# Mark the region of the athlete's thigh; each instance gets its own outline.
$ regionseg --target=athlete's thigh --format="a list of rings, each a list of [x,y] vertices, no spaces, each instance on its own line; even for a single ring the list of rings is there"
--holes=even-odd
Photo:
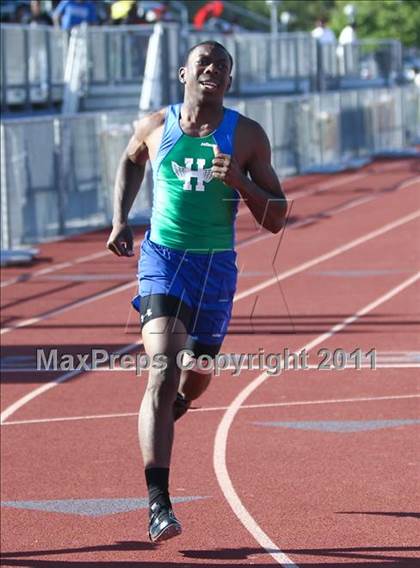
[[[169,316],[161,316],[150,320],[142,326],[142,338],[146,353],[151,357],[160,354],[164,355],[172,359],[176,359],[177,355],[185,346],[187,338],[187,331],[184,323],[179,319]]]

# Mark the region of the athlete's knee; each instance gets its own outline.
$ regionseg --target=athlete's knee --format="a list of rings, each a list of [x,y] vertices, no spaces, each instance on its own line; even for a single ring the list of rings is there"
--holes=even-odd
[[[149,371],[149,375],[147,387],[147,391],[155,398],[160,399],[175,399],[179,383],[180,375],[179,369],[177,369],[175,356],[163,354],[160,366],[152,366]]]

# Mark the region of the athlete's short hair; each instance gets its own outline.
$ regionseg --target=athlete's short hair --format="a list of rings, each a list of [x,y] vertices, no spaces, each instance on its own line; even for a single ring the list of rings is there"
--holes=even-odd
[[[185,57],[184,64],[185,65],[187,64],[190,56],[193,51],[197,48],[204,45],[209,45],[222,49],[226,54],[229,60],[230,64],[230,68],[232,69],[233,65],[233,59],[231,55],[227,49],[220,43],[216,41],[211,40],[207,40],[199,43],[191,47],[188,51]]]

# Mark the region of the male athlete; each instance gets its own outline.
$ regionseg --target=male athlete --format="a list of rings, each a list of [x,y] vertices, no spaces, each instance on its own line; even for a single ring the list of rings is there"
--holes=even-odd
[[[211,373],[196,366],[185,371],[183,362],[191,363],[201,355],[215,356],[219,351],[228,327],[237,280],[234,245],[234,223],[239,199],[243,199],[258,222],[274,234],[284,225],[287,204],[278,179],[271,165],[271,149],[266,134],[259,124],[223,106],[223,97],[231,85],[232,57],[220,43],[208,41],[191,48],[178,77],[185,88],[184,101],[144,117],[138,123],[120,162],[116,178],[113,228],[107,244],[109,249],[118,256],[133,256],[133,236],[126,219],[143,178],[147,160],[151,160],[154,180],[151,226],[142,243],[139,265],[139,294],[132,303],[141,313],[142,338],[145,350],[152,361],[158,361],[151,368],[139,415],[139,434],[149,496],[149,538],[156,543],[180,534],[181,527],[172,510],[168,488],[169,470],[175,420],[185,413],[192,401],[202,394],[210,382]],[[177,355],[187,347],[190,359],[177,360]]]

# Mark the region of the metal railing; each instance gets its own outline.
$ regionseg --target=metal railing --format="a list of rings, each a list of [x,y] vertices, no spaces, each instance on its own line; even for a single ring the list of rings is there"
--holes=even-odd
[[[36,104],[46,104],[50,105],[61,101],[64,81],[64,72],[67,54],[67,37],[64,31],[46,26],[23,26],[11,24],[1,26],[1,66],[2,70],[1,85],[1,104],[3,109],[8,107],[21,106],[28,108]]]
[[[279,34],[275,36],[268,33],[254,32],[243,32],[234,34],[212,33],[211,38],[225,46],[234,58],[232,95],[291,93],[309,92],[315,83],[317,69],[316,54],[316,43],[308,33],[289,33]],[[208,33],[202,32],[191,32],[188,36],[188,48],[198,43],[210,38]]]
[[[317,55],[319,72],[318,83],[318,88],[341,88],[363,86],[363,84],[375,84],[388,86],[395,83],[395,81],[401,78],[402,68],[402,51],[401,42],[394,40],[365,40],[346,45],[332,44],[317,44]]]
[[[130,26],[96,26],[73,28],[70,39],[85,49],[86,61],[82,67],[80,60],[74,57],[74,49],[69,50],[69,35],[64,31],[46,26],[23,26],[8,24],[1,27],[1,48],[2,66],[1,89],[1,104],[3,111],[15,108],[31,109],[38,104],[47,107],[57,106],[64,99],[64,90],[72,75],[72,66],[77,65],[83,77],[78,94],[83,103],[91,97],[96,98],[97,108],[101,108],[100,99],[107,98],[108,108],[137,106],[143,82],[148,45],[154,29],[154,25]],[[174,24],[164,24],[165,40],[158,64],[164,69],[176,69],[179,62],[179,48],[178,27]],[[176,79],[172,71],[167,78],[165,97],[169,96],[171,85]],[[89,108],[89,104],[81,106]],[[95,106],[95,101],[90,106]]]
[[[105,225],[109,221],[111,212],[113,176],[118,159],[129,136],[129,126],[136,113],[87,113],[67,117],[55,116],[4,121],[1,126],[2,151],[1,156],[2,183],[1,187],[2,217],[1,248],[11,248],[29,242],[36,242]],[[121,133],[118,145],[113,134],[113,128]]]
[[[149,38],[153,32],[154,25],[136,26],[94,27],[87,28],[87,41],[89,65],[88,84],[91,86],[125,84],[134,84],[138,86],[143,75]]]
[[[401,44],[396,41],[361,41],[347,46],[320,45],[307,33],[285,33],[241,32],[229,33],[189,31],[186,36],[176,23],[161,24],[163,39],[159,55],[154,63],[161,68],[162,102],[168,102],[179,94],[177,71],[182,62],[187,49],[198,42],[208,39],[216,40],[226,46],[234,58],[232,95],[284,94],[301,93],[366,86],[390,86],[402,76]],[[68,36],[66,32],[45,26],[23,26],[9,24],[1,26],[2,55],[1,100],[3,111],[19,107],[30,109],[35,105],[56,106],[63,100],[63,88],[71,73],[70,65],[74,52],[68,49]],[[149,42],[154,30],[153,25],[87,27],[83,35],[79,30],[73,30],[72,35],[79,34],[80,40],[85,42],[86,62],[84,69],[77,63],[83,78],[79,90],[82,110],[137,107],[144,78]]]
[[[112,197],[115,173],[121,154],[128,140],[138,113],[132,112],[85,113],[66,117],[60,116],[3,121],[1,128],[1,199],[2,211],[1,248],[15,247],[103,226],[110,222],[112,214]],[[226,101],[227,105],[258,121],[265,129],[271,141],[274,167],[280,176],[315,170],[329,171],[343,168],[381,152],[400,151],[411,144],[420,143],[420,90],[412,85],[401,88],[349,91],[321,94],[308,94],[290,97],[234,98]],[[149,169],[133,210],[134,217],[146,220],[150,214],[152,190],[152,177]]]

